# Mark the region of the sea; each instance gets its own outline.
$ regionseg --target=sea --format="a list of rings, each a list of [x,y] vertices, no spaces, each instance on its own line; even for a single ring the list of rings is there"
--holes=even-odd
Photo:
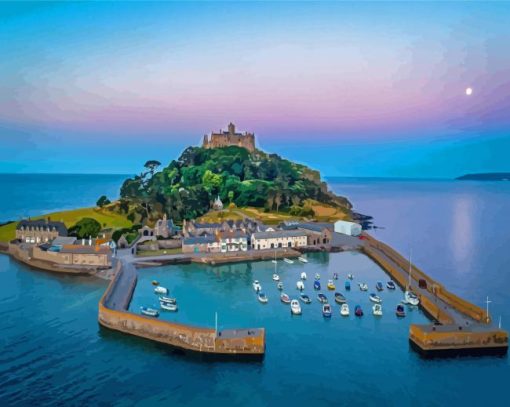
[[[136,313],[141,305],[158,305],[151,283],[155,278],[178,299],[179,312],[161,314],[162,319],[221,329],[241,327],[265,327],[267,351],[262,361],[226,361],[185,354],[155,343],[103,329],[97,324],[97,304],[108,283],[96,278],[59,275],[33,270],[0,254],[0,405],[142,405],[287,405],[298,406],[337,405],[422,406],[508,404],[509,357],[471,357],[425,360],[409,348],[408,331],[410,323],[428,323],[420,309],[409,310],[405,319],[397,319],[393,312],[403,293],[399,290],[381,292],[384,316],[373,317],[367,295],[356,288],[356,282],[367,282],[372,290],[376,282],[389,279],[377,265],[359,253],[308,254],[308,264],[278,262],[276,269],[289,296],[297,298],[295,284],[302,270],[307,273],[306,292],[314,299],[311,305],[302,304],[303,315],[292,316],[287,305],[282,304],[272,276],[276,267],[271,261],[216,266],[184,265],[142,269],[130,308]],[[508,249],[510,224],[510,183],[437,180],[327,178],[330,189],[349,198],[358,212],[375,217],[373,234],[406,255],[411,255],[412,261],[451,290],[484,308],[489,297],[489,311],[497,323],[510,330],[510,253]],[[125,176],[77,175],[0,175],[0,219],[4,221],[75,207],[92,205],[102,193],[114,199]],[[311,284],[316,273],[320,275],[323,285],[338,272],[337,289],[345,294],[352,308],[359,303],[366,314],[361,318],[340,316],[338,305],[333,305],[333,317],[324,319]],[[253,280],[258,278],[270,302],[259,304],[252,288]],[[355,275],[351,292],[343,287],[348,272]],[[332,291],[323,290],[333,304]]]

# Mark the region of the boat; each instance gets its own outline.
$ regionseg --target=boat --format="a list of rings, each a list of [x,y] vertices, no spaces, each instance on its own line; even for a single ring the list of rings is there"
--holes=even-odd
[[[157,286],[160,284],[157,280],[153,280],[152,283],[152,285]]]
[[[160,300],[160,305],[161,309],[168,311],[176,312],[178,309],[178,307],[176,303],[172,303],[161,301]]]
[[[293,299],[290,304],[291,310],[291,314],[297,315],[301,315],[301,308],[299,302],[295,299]]]
[[[281,291],[281,289],[282,291],[284,287],[283,282],[279,281],[281,282],[278,282],[277,287],[277,289]]]
[[[300,298],[301,301],[306,304],[310,304],[312,302],[310,297],[307,294],[301,293]]]
[[[316,290],[320,290],[321,288],[320,282],[316,280],[315,282],[314,280],[314,289]]]
[[[321,274],[317,273],[315,275],[315,280],[318,281],[320,280],[320,275]]]
[[[299,259],[298,260],[303,263],[308,263],[308,260],[305,258],[307,257],[301,256],[297,258]]]
[[[261,292],[258,292],[258,298],[259,302],[264,303],[264,304],[268,302],[268,297],[264,294],[266,293]]]
[[[343,303],[340,309],[340,314],[343,316],[349,316],[350,312],[349,307],[347,303]]]
[[[356,305],[355,308],[355,315],[359,317],[363,316],[363,311],[360,305]]]
[[[307,279],[307,275],[306,272],[302,272],[300,277],[301,277],[302,280],[306,280]]]
[[[370,301],[374,302],[375,303],[381,303],[382,301],[382,300],[379,296],[374,293],[371,293],[369,296]]]
[[[382,282],[377,282],[376,284],[376,288],[378,291],[382,291],[383,290],[383,286]]]
[[[272,263],[277,264],[277,260],[272,260]]]
[[[351,288],[350,281],[348,280],[346,281],[345,282],[345,288],[346,290],[350,290]]]
[[[374,316],[382,316],[383,314],[382,310],[382,306],[381,305],[377,303],[378,304],[374,304],[372,308],[372,312]]]
[[[277,274],[273,274],[273,277],[272,277],[274,281],[279,281],[280,279],[279,275]]]
[[[171,304],[176,304],[177,302],[175,298],[172,298],[164,296],[160,296],[159,299],[160,302],[163,302]]]
[[[404,298],[403,302],[406,304],[410,305],[415,306],[419,305],[420,300],[419,300],[418,296],[411,291],[407,290],[406,290],[404,294]]]
[[[327,303],[328,303],[328,299],[324,294],[320,293],[317,296],[319,302],[324,304]]]
[[[299,290],[304,290],[305,287],[303,281],[299,280],[298,282],[297,280],[296,287]]]
[[[259,282],[258,280],[255,280],[252,285],[254,290],[257,292],[261,291],[262,287]]]
[[[403,305],[399,304],[396,308],[396,313],[397,317],[405,317],[406,313]]]
[[[338,273],[334,273],[333,275],[333,279],[336,280],[338,280]]]
[[[140,312],[144,315],[153,317],[157,317],[159,316],[159,312],[158,310],[142,306],[141,308],[140,306]]]
[[[164,287],[160,286],[157,286],[154,290],[155,293],[158,294],[166,294],[164,295],[168,294],[168,289]]]
[[[287,263],[289,264],[293,264],[294,262],[294,261],[287,258],[282,259]]]
[[[353,275],[349,273],[347,277],[348,277],[349,280],[353,280]]]
[[[365,283],[359,283],[358,285],[361,291],[367,291],[368,289],[368,285]]]
[[[291,301],[290,302],[290,297],[285,293],[282,292],[280,296],[280,298],[281,302],[285,304],[289,304]]]
[[[393,290],[396,288],[395,283],[392,281],[388,281],[386,285],[388,289]]]
[[[336,288],[334,283],[333,280],[328,280],[327,286],[328,290],[335,290],[335,288]]]
[[[335,292],[334,297],[335,295],[335,302],[339,304],[343,304],[346,303],[346,298],[343,296],[344,295],[338,292]]]
[[[323,317],[328,318],[330,318],[332,314],[331,307],[329,304],[324,304],[322,308],[322,311]]]

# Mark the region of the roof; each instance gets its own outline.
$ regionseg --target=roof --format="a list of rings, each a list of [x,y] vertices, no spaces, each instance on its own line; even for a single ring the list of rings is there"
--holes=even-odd
[[[334,224],[324,223],[301,223],[297,225],[298,228],[305,229],[317,232],[321,232],[325,229],[327,229],[332,230],[334,226],[332,225]]]
[[[248,236],[247,234],[241,231],[237,230],[233,231],[229,231],[221,232],[219,233],[219,237],[224,239],[231,238],[247,238]]]
[[[28,227],[51,228],[55,228],[60,236],[67,236],[67,229],[64,223],[56,221],[51,221],[44,219],[37,220],[21,220],[16,227],[18,231],[22,227],[26,228]]]
[[[194,226],[197,228],[217,228],[221,227],[222,224],[220,223],[196,223],[195,221]]]
[[[67,245],[73,245],[76,241],[76,237],[59,236],[54,239],[51,244],[54,246]]]
[[[63,245],[60,251],[61,253],[90,254],[110,254],[110,249],[106,246],[99,246],[79,245]]]
[[[197,244],[204,244],[216,242],[216,240],[215,236],[209,235],[205,236],[191,237],[185,238],[183,239],[183,243],[184,245]]]
[[[296,230],[276,230],[278,231],[270,232],[259,232],[253,233],[253,238],[258,239],[276,238],[297,237],[306,237],[306,233],[302,231]]]

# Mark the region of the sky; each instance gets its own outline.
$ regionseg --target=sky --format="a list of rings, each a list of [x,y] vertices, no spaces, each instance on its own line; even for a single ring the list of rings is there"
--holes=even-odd
[[[449,178],[472,172],[510,171],[510,4],[501,2],[403,3],[368,2],[260,3],[95,2],[33,3],[0,3],[0,172],[121,173],[138,173],[147,159],[157,159],[166,165],[189,145],[199,145],[204,134],[224,128],[232,120],[240,130],[254,131],[260,148],[306,164],[329,176]],[[465,92],[469,86],[473,91],[469,97]]]

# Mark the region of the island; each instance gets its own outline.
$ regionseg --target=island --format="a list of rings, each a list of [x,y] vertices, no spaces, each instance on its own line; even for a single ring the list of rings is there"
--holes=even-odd
[[[510,181],[510,172],[503,172],[501,173],[478,173],[466,174],[456,178],[456,180],[463,180],[486,181]]]

